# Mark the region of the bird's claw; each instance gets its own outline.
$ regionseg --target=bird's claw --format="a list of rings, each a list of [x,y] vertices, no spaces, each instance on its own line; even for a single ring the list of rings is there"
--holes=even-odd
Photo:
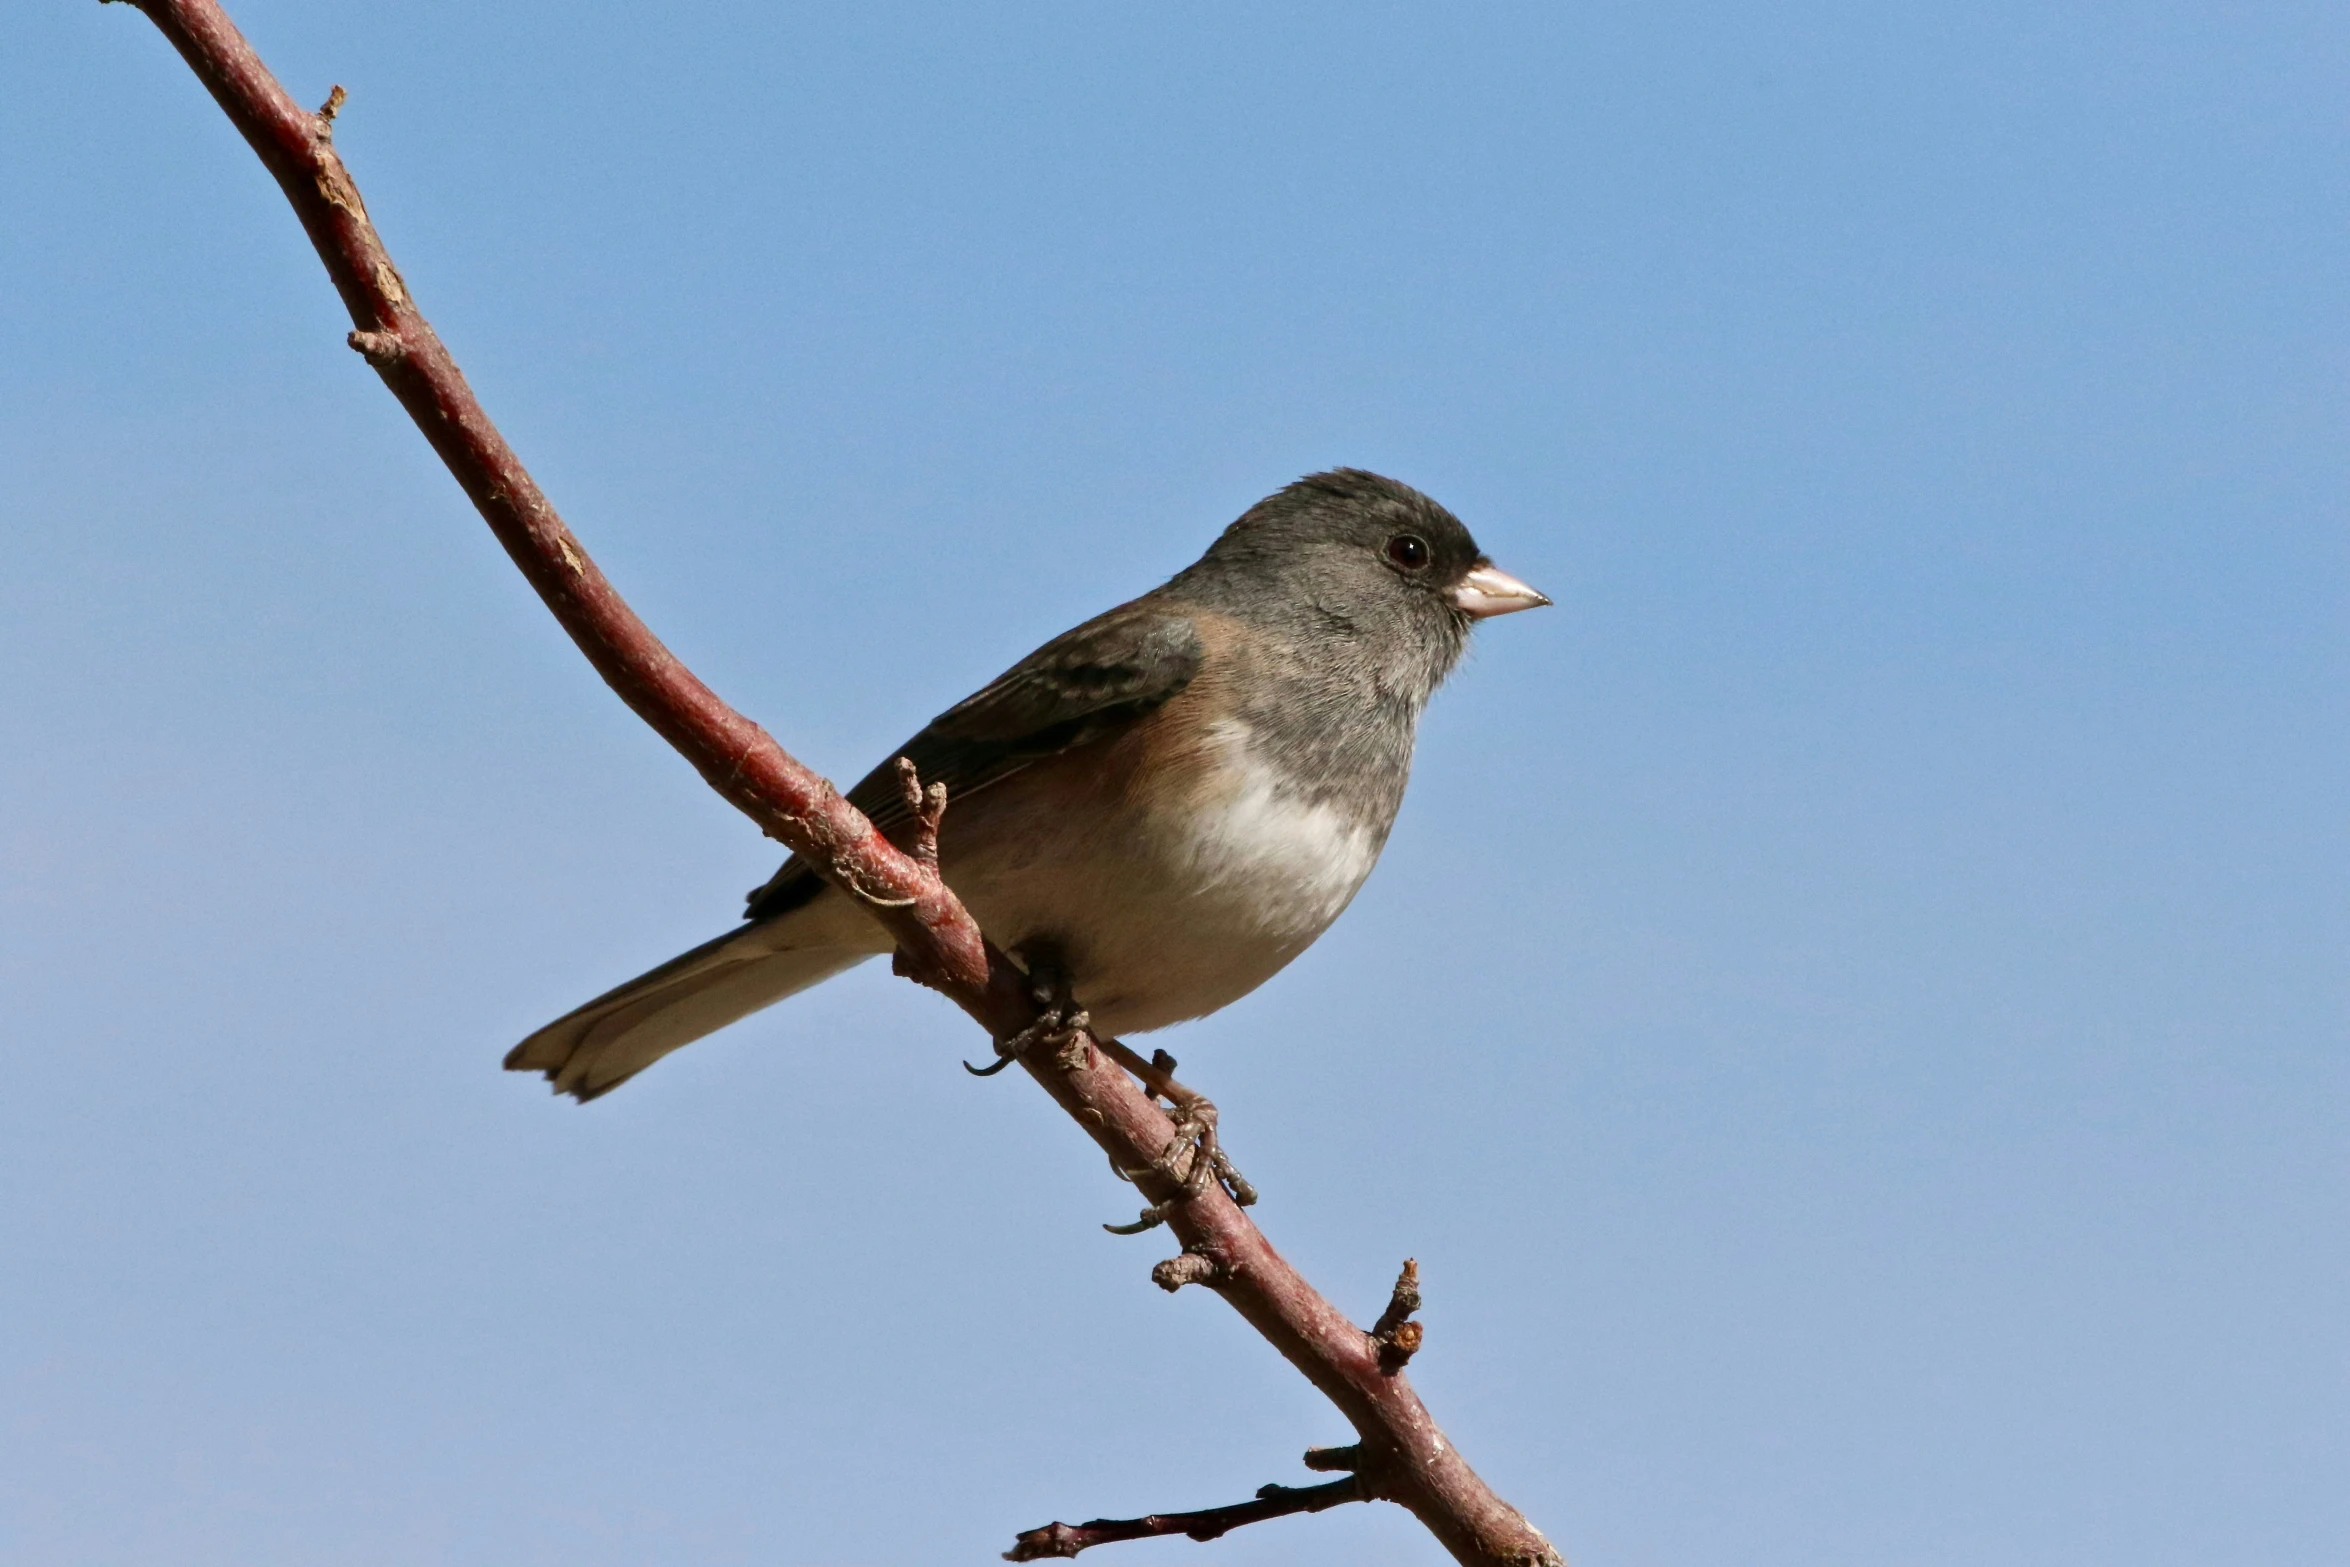
[[[1107,1232],[1114,1235],[1128,1236],[1141,1234],[1164,1223],[1174,1204],[1172,1200],[1146,1207],[1134,1222],[1126,1224],[1103,1223],[1102,1228]]]
[[[1049,1007],[1039,1018],[1017,1034],[996,1043],[997,1060],[986,1067],[977,1067],[966,1061],[962,1063],[966,1071],[977,1078],[996,1075],[1040,1043],[1059,1046],[1056,1062],[1063,1070],[1074,1071],[1084,1066],[1082,1052],[1090,1022],[1089,1014],[1080,1008]]]
[[[975,1077],[993,1077],[1040,1043],[1059,1047],[1054,1061],[1065,1072],[1084,1068],[1087,1035],[1091,1025],[1090,1014],[1075,1003],[1065,970],[1048,957],[1030,957],[1031,997],[1040,1009],[1037,1018],[1017,1034],[996,1042],[997,1061],[983,1068],[964,1061],[965,1070]]]
[[[1163,1102],[1174,1123],[1172,1136],[1144,1170],[1126,1170],[1112,1160],[1113,1171],[1126,1181],[1153,1175],[1175,1186],[1175,1194],[1144,1209],[1133,1223],[1103,1226],[1110,1234],[1137,1235],[1164,1223],[1177,1204],[1198,1198],[1219,1185],[1240,1206],[1254,1205],[1260,1195],[1223,1150],[1218,1139],[1218,1109],[1211,1100],[1173,1078],[1176,1060],[1162,1049],[1146,1059],[1116,1039],[1101,1037],[1091,1041],[1143,1084],[1154,1103]],[[1071,1073],[1086,1068],[1091,1016],[1076,1003],[1067,971],[1052,951],[1023,949],[1019,954],[1027,966],[1037,1018],[1019,1032],[996,1043],[997,1060],[983,1067],[962,1063],[973,1076],[993,1076],[1040,1045],[1057,1046],[1056,1065]]]
[[[1203,1196],[1214,1185],[1220,1185],[1240,1207],[1255,1204],[1259,1195],[1221,1147],[1217,1132],[1218,1110],[1211,1100],[1177,1081],[1172,1074],[1177,1062],[1164,1050],[1155,1051],[1148,1061],[1117,1040],[1102,1040],[1101,1047],[1142,1082],[1154,1099],[1166,1101],[1174,1121],[1173,1134],[1146,1171],[1116,1171],[1126,1180],[1150,1172],[1176,1184],[1177,1194],[1144,1210],[1132,1224],[1103,1226],[1113,1234],[1138,1234],[1162,1224],[1177,1203]]]

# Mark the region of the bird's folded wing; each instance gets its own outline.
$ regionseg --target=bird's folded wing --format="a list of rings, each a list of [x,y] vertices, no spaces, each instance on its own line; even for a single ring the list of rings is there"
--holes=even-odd
[[[1112,737],[1182,691],[1195,678],[1201,663],[1200,636],[1189,618],[1146,598],[1124,605],[1053,639],[972,696],[941,714],[846,795],[891,840],[900,842],[913,821],[895,762],[900,755],[912,759],[924,783],[945,783],[951,801],[992,785],[1038,761]],[[819,879],[795,857],[749,896],[745,917],[762,920],[800,907],[822,887]]]

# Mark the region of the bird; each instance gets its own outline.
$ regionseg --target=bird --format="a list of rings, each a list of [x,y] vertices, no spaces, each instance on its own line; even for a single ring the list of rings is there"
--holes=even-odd
[[[918,829],[898,758],[948,793],[936,840],[941,874],[985,933],[1036,973],[1046,964],[1103,1035],[1143,1033],[1214,1012],[1253,991],[1305,951],[1345,909],[1369,876],[1400,810],[1424,706],[1462,657],[1475,622],[1552,602],[1490,561],[1454,514],[1409,485],[1355,468],[1306,475],[1248,508],[1190,565],[1163,584],[1052,639],[926,726],[846,795],[901,849]],[[521,1040],[503,1062],[582,1102],[601,1097],[675,1050],[893,948],[883,926],[796,856],[747,897],[743,923],[576,1008]]]

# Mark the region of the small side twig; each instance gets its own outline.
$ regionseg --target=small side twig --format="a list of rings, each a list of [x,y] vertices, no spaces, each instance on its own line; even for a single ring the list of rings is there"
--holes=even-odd
[[[1003,1559],[1014,1562],[1074,1557],[1095,1545],[1178,1534],[1203,1542],[1215,1539],[1233,1528],[1284,1516],[1319,1512],[1338,1505],[1369,1499],[1359,1476],[1351,1476],[1309,1487],[1264,1486],[1251,1501],[1191,1512],[1149,1515],[1125,1520],[1096,1519],[1076,1526],[1058,1522],[1021,1533]]]
[[[354,330],[345,337],[348,345],[379,369],[397,365],[405,355],[405,345],[396,333]]]
[[[1165,1259],[1154,1265],[1151,1271],[1152,1281],[1168,1293],[1175,1293],[1188,1284],[1209,1284],[1221,1276],[1222,1266],[1216,1259],[1200,1252],[1188,1250],[1173,1257]]]

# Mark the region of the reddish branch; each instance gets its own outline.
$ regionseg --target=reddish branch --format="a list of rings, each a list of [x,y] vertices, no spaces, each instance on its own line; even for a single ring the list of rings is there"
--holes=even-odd
[[[366,357],[430,442],[515,563],[604,680],[721,795],[866,907],[896,938],[898,971],[947,995],[999,1041],[1015,1038],[1039,1019],[1025,975],[986,940],[938,873],[931,854],[900,852],[835,790],[690,673],[620,598],[551,506],[480,406],[455,363],[417,308],[332,144],[332,123],[346,96],[339,86],[315,114],[287,95],[214,0],[128,0],[149,17],[173,44],[280,185],[355,322],[349,344]],[[1166,1286],[1198,1281],[1223,1297],[1341,1410],[1357,1432],[1344,1499],[1324,1485],[1218,1511],[1226,1526],[1357,1497],[1392,1500],[1410,1509],[1460,1562],[1521,1567],[1561,1560],[1541,1535],[1485,1485],[1449,1445],[1400,1371],[1401,1336],[1376,1339],[1345,1318],[1276,1253],[1219,1182],[1179,1183],[1164,1158],[1176,1127],[1099,1042],[1081,1036],[1074,1051],[1024,1053],[1021,1064],[1157,1205],[1192,1261],[1161,1269]],[[926,827],[944,802],[925,794]],[[1330,1496],[1330,1500],[1287,1506],[1289,1498]]]

